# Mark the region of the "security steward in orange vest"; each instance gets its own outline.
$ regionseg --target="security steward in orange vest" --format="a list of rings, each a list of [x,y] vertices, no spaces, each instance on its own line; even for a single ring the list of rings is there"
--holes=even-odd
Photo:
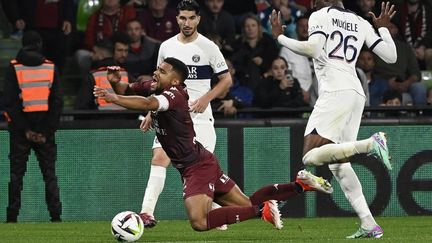
[[[8,128],[10,135],[10,180],[8,190],[7,222],[16,222],[21,205],[21,192],[23,188],[23,178],[26,171],[27,163],[31,148],[35,152],[45,184],[45,197],[52,223],[61,221],[62,206],[60,200],[60,196],[56,173],[57,146],[55,142],[55,133],[58,127],[63,104],[60,92],[57,68],[41,54],[42,40],[40,35],[33,31],[27,31],[22,38],[23,47],[18,53],[16,59],[12,61],[5,77],[5,92],[6,104],[5,115],[8,121]]]
[[[87,78],[80,89],[78,93],[75,105],[75,109],[86,109],[109,110],[126,110],[126,109],[115,104],[106,102],[104,99],[94,97],[93,90],[94,85],[105,88],[112,92],[114,92],[107,78],[108,67],[122,65],[119,61],[115,59],[114,53],[115,49],[114,44],[110,40],[106,40],[97,43],[93,49],[92,54],[92,71],[88,74]],[[130,77],[124,68],[121,68],[120,72],[122,76],[121,82],[130,83]]]

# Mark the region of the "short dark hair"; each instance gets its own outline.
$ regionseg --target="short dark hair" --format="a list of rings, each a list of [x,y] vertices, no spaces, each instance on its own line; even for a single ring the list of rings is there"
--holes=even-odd
[[[165,58],[164,61],[172,66],[174,71],[176,72],[180,75],[181,83],[184,83],[185,79],[188,77],[189,73],[187,66],[181,61],[180,60],[173,57],[167,57],[169,58]]]
[[[200,5],[194,0],[181,0],[183,1],[179,2],[176,9],[177,9],[177,14],[181,11],[195,11],[195,12],[198,16],[200,13]]]
[[[38,32],[34,31],[26,31],[23,36],[22,39],[22,46],[29,46],[42,47],[42,43],[43,41],[41,36]]]
[[[383,103],[385,103],[390,100],[392,100],[396,98],[400,100],[402,103],[402,95],[399,91],[393,90],[388,90],[384,92],[383,97]]]
[[[124,32],[119,31],[115,32],[111,38],[112,41],[115,46],[115,43],[121,43],[125,45],[129,45],[130,43],[130,39],[128,35]]]
[[[97,42],[96,41],[95,47],[96,47],[105,51],[111,54],[112,55],[114,51],[114,46],[113,42],[108,39],[104,39]]]

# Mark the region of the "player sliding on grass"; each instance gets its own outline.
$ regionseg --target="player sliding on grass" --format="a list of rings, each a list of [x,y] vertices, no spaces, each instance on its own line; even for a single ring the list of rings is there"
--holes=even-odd
[[[261,188],[250,197],[247,197],[231,179],[223,173],[215,156],[207,150],[196,140],[192,122],[189,112],[188,95],[184,89],[184,81],[188,75],[188,69],[184,63],[174,58],[166,58],[158,67],[153,76],[153,85],[143,86],[148,88],[156,86],[156,95],[147,97],[139,96],[125,96],[117,95],[99,87],[95,86],[94,95],[129,109],[151,111],[153,125],[157,138],[171,160],[172,164],[180,173],[183,183],[183,196],[189,220],[193,229],[197,231],[206,231],[227,224],[231,224],[258,217],[273,224],[279,230],[282,226],[277,201],[283,201],[305,191],[317,190],[326,193],[330,193],[334,190],[327,181],[303,170],[299,172],[295,182],[271,185]],[[223,207],[212,210],[211,205],[213,200]]]
[[[389,63],[396,63],[397,55],[395,45],[387,28],[390,24],[390,19],[395,15],[394,6],[390,7],[389,3],[382,3],[381,12],[378,18],[371,12],[372,20],[380,35],[378,36],[370,24],[361,17],[350,11],[345,10],[341,0],[315,0],[316,11],[309,17],[309,37],[307,41],[298,41],[284,36],[280,12],[273,11],[270,17],[273,35],[282,45],[299,54],[308,56],[313,58],[315,71],[319,84],[319,97],[306,126],[304,142],[303,161],[304,165],[312,165],[319,166],[327,163],[332,172],[361,221],[361,227],[357,232],[346,238],[379,238],[383,236],[383,231],[373,218],[363,194],[361,185],[348,160],[350,156],[360,153],[368,153],[373,155],[383,162],[387,169],[391,169],[386,139],[383,132],[376,133],[368,139],[356,141],[362,115],[366,99],[361,83],[356,74],[355,66],[361,47],[365,44],[382,59]]]

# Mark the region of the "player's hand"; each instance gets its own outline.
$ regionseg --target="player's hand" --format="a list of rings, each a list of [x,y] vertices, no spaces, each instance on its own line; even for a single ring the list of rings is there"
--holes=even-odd
[[[114,102],[118,100],[118,96],[116,94],[108,92],[107,90],[102,88],[98,86],[94,86],[94,90],[93,92],[94,96],[99,98],[103,98],[108,102]]]
[[[282,25],[281,18],[281,12],[279,11],[273,10],[271,14],[270,15],[270,21],[272,28],[272,34],[275,39],[284,32],[284,30],[285,26]]]
[[[190,112],[199,113],[203,113],[206,109],[210,102],[210,100],[207,100],[204,95],[198,99],[194,101],[190,104],[190,108],[189,110]]]
[[[385,2],[387,3],[382,2],[381,7],[381,12],[379,16],[377,18],[373,12],[369,12],[369,13],[376,28],[379,28],[384,27],[389,28],[390,24],[390,20],[393,18],[396,13],[396,11],[394,11],[394,5],[391,5],[390,7],[390,2]]]
[[[116,83],[120,82],[121,78],[120,69],[122,69],[118,66],[108,66],[107,69],[107,80],[111,83]]]
[[[151,128],[152,120],[151,115],[149,111],[148,113],[144,119],[142,121],[140,125],[140,129],[141,131],[146,132],[150,130],[151,130],[152,126]]]
[[[15,23],[15,27],[19,30],[24,30],[24,29],[26,25],[25,21],[22,19],[18,19]]]

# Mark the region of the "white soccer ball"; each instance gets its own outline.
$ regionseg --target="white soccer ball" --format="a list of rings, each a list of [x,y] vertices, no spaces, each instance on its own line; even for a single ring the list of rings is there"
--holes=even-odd
[[[144,226],[143,222],[137,213],[130,211],[125,211],[117,214],[113,219],[111,223],[111,231],[113,235],[118,241],[122,241],[131,242],[138,240],[143,234]]]

